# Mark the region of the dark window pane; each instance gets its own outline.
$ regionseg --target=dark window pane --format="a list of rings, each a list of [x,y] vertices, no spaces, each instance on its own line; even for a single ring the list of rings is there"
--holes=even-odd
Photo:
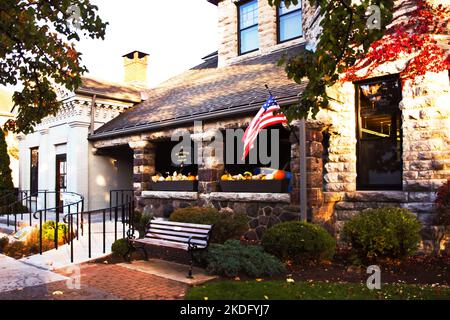
[[[37,193],[38,191],[38,182],[39,154],[39,149],[37,148],[33,148],[32,150],[31,148],[30,159],[30,190],[33,195]]]
[[[399,103],[401,99],[401,88],[397,79],[391,79],[358,86],[359,125],[360,123],[358,141],[359,146],[358,155],[358,183],[360,188],[365,189],[401,189],[402,183],[402,154],[401,113],[399,107]]]
[[[285,41],[291,39],[300,37],[302,34],[302,11],[297,11],[290,14],[284,16],[280,16],[280,41]]]
[[[258,49],[259,47],[258,26],[257,26],[241,31],[240,46],[240,53],[244,53]]]

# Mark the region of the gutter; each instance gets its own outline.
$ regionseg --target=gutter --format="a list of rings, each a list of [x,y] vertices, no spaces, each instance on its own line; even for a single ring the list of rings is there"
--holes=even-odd
[[[201,121],[222,118],[227,118],[231,116],[238,115],[252,111],[256,111],[260,109],[261,105],[265,101],[259,101],[259,102],[241,106],[235,107],[231,109],[230,107],[219,110],[198,115],[190,115],[180,118],[174,118],[132,127],[123,129],[119,129],[103,133],[89,135],[88,140],[95,141],[127,135],[135,134],[155,130],[164,127],[173,127],[196,121]],[[286,98],[278,99],[280,106],[284,106],[298,101],[298,95],[287,97]]]
[[[133,103],[134,104],[142,102],[142,100],[132,100],[128,99],[111,97],[111,96],[103,94],[93,90],[81,89],[77,89],[75,92],[75,94],[80,94],[90,96],[94,96],[94,95],[98,98],[102,98],[106,99],[115,100],[123,102]]]

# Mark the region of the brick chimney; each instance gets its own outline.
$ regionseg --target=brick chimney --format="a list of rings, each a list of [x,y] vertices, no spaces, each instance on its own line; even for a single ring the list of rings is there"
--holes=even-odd
[[[125,83],[147,87],[147,76],[148,58],[148,54],[138,51],[133,51],[123,56],[124,60],[124,79]]]

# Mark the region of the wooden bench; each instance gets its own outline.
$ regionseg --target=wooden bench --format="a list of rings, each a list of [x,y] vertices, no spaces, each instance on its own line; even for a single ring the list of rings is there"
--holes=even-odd
[[[130,248],[138,249],[144,251],[145,259],[148,260],[148,255],[146,249],[146,245],[153,245],[178,249],[188,251],[191,255],[190,267],[188,275],[188,278],[192,278],[193,258],[193,254],[195,251],[207,249],[209,242],[213,225],[194,224],[159,220],[151,220],[147,226],[145,236],[141,239],[129,239],[131,245]]]

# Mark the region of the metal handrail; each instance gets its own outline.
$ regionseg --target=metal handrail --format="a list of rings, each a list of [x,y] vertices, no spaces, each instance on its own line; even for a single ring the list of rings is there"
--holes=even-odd
[[[74,224],[74,217],[77,216],[76,228],[77,240],[78,238],[78,230],[79,228],[78,213],[81,213],[81,225],[82,237],[84,234],[84,218],[87,214],[88,226],[88,257],[92,258],[92,232],[91,227],[92,219],[92,215],[98,213],[102,213],[102,235],[103,253],[106,253],[106,213],[109,209],[110,212],[114,211],[114,239],[117,240],[117,236],[118,212],[121,211],[122,235],[124,239],[130,232],[131,229],[134,234],[134,226],[133,222],[134,218],[134,198],[132,197],[125,196],[126,202],[123,202],[119,205],[106,208],[87,211],[68,213],[63,217],[63,221],[68,224],[69,230],[70,251],[71,261],[73,264],[74,258],[73,242]],[[128,233],[125,231],[127,222],[129,227]],[[129,190],[113,190],[116,191],[131,191]]]
[[[70,194],[79,197],[79,200],[71,203],[56,207],[52,208],[46,208],[36,211],[33,215],[34,219],[39,219],[39,254],[42,254],[42,214],[45,213],[45,221],[46,219],[47,211],[51,211],[56,213],[55,222],[55,230],[54,241],[55,249],[58,249],[58,242],[59,216],[60,212],[64,212],[67,207],[69,214],[72,206],[76,206],[77,210],[76,209],[77,217],[77,224],[78,222],[78,218],[79,208],[81,204],[81,211],[85,210],[84,209],[84,196],[74,192],[63,192],[51,191],[50,193]],[[68,238],[71,242],[73,234],[71,230],[69,234],[70,238]],[[78,238],[78,228],[77,230],[77,240]],[[39,214],[39,217],[36,216]]]

